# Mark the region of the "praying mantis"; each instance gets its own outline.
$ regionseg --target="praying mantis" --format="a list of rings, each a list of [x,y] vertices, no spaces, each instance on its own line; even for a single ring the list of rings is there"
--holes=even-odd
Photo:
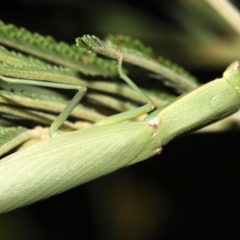
[[[205,126],[224,118],[238,111],[240,107],[239,87],[240,83],[240,62],[237,61],[230,65],[224,73],[222,78],[212,81],[180,97],[168,104],[152,112],[154,106],[150,98],[145,94],[123,73],[121,65],[125,55],[119,53],[118,71],[122,79],[130,85],[147,103],[141,107],[109,117],[97,123],[89,129],[80,130],[55,136],[57,130],[73,109],[76,104],[82,97],[86,89],[81,87],[73,99],[66,108],[52,124],[50,130],[51,138],[21,150],[6,157],[0,161],[0,213],[8,212],[16,208],[24,206],[59,193],[114,171],[120,168],[125,167],[146,159],[162,152],[162,147],[177,137]],[[127,120],[151,112],[144,120],[139,122]]]

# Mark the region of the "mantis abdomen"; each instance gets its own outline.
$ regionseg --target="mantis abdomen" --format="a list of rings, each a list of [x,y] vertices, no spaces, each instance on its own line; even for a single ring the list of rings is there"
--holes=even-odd
[[[122,123],[96,127],[89,129],[61,135],[52,139],[46,140],[30,147],[19,151],[11,155],[0,161],[0,213],[9,211],[15,208],[20,207],[62,192],[118,169],[147,158],[157,153],[161,144],[158,137],[154,136],[154,131],[148,123],[140,122],[132,122],[130,123]]]

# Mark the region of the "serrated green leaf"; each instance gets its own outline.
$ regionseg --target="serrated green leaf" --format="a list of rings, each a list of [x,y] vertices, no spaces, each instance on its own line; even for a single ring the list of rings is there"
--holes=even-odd
[[[115,62],[107,61],[99,58],[94,54],[89,55],[84,50],[79,48],[74,45],[68,45],[67,43],[55,41],[51,36],[45,37],[37,33],[31,33],[23,28],[18,28],[11,24],[6,24],[0,21],[0,42],[5,45],[12,47],[19,50],[41,58],[54,63],[71,68],[85,74],[94,76],[98,75],[103,76],[116,76],[117,72]]]
[[[74,85],[86,85],[85,81],[79,79],[74,72],[69,69],[59,67],[49,66],[43,66],[25,65],[17,66],[11,65],[4,63],[0,63],[0,75],[4,76],[17,78],[30,79],[48,81],[63,83],[66,83]]]
[[[0,61],[6,63],[10,65],[18,66],[27,65],[44,66],[49,65],[49,64],[31,56],[26,56],[18,52],[12,51],[7,50],[5,47],[1,46],[0,47]]]
[[[181,93],[183,92],[187,92],[196,88],[199,86],[194,77],[190,76],[186,71],[174,64],[169,61],[162,58],[156,60],[149,49],[145,47],[137,41],[137,42],[128,37],[122,37],[121,35],[122,40],[114,39],[110,44],[108,39],[105,43],[95,36],[85,35],[82,37],[76,39],[77,45],[81,47],[84,43],[86,45],[87,49],[96,53],[115,59],[119,59],[120,55],[123,54],[123,61],[127,62],[145,69],[157,74],[166,79],[164,83],[170,82],[171,86],[175,87],[175,90]],[[122,50],[119,50],[119,46],[114,44],[118,41],[121,43],[120,48]],[[126,43],[124,43],[124,39],[127,39]],[[133,49],[129,47],[135,47]],[[110,38],[113,39],[113,37]]]

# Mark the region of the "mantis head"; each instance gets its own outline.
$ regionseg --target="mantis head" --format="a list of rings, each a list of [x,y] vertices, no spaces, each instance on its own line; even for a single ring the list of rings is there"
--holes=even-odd
[[[240,92],[240,60],[238,60],[229,65],[229,66],[225,71],[223,74],[223,78],[225,78],[229,83],[231,85],[239,92]]]

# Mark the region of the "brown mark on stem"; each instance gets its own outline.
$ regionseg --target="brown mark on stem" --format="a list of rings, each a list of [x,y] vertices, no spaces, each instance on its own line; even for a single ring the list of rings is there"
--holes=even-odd
[[[154,134],[155,133],[156,133],[160,124],[161,124],[161,120],[159,116],[157,116],[157,117],[148,122],[149,125],[152,129]]]

